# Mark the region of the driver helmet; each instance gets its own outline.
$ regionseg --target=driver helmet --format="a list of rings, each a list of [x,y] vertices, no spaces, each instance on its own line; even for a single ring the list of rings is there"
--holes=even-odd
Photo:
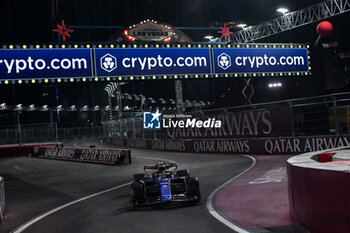
[[[165,165],[158,165],[158,171],[161,172],[165,171],[166,169]]]

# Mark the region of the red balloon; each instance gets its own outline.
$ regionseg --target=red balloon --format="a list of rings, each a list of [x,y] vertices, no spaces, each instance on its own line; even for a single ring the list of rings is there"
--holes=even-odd
[[[332,33],[333,27],[331,23],[327,21],[322,21],[322,22],[318,24],[317,29],[316,29],[318,34],[323,37],[327,37],[328,36]]]

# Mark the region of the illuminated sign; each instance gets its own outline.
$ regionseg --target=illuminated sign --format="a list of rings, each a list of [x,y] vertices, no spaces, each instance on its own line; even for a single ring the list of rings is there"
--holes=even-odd
[[[130,76],[153,75],[169,75],[192,74],[211,74],[211,67],[210,48],[166,48],[168,49],[159,48],[161,49],[153,48],[148,49],[142,48],[136,49],[95,49],[96,72],[96,76]]]
[[[0,79],[33,79],[75,77],[93,77],[91,49],[29,49],[27,50],[0,50]]]
[[[298,76],[311,74],[310,59],[307,45],[273,45],[269,44],[255,45],[229,45],[202,45],[182,44],[174,45],[150,45],[146,44],[123,46],[111,44],[107,47],[86,45],[79,49],[77,44],[72,48],[66,48],[63,44],[61,49],[55,48],[51,45],[49,47],[33,49],[23,45],[23,49],[15,49],[11,46],[0,51],[0,83],[14,83],[17,79],[18,83],[27,82],[30,78],[32,83],[43,80],[47,82],[52,81],[97,81],[101,80],[112,81],[123,81],[132,80],[192,78],[247,77]]]
[[[125,30],[123,36],[129,41],[136,41],[134,40],[143,41],[162,41],[166,42],[170,41],[171,37],[175,35],[174,29],[167,25],[159,23],[155,21],[151,21],[147,20],[149,21],[143,21],[140,23],[136,25],[130,26],[129,29]]]
[[[214,73],[268,73],[275,72],[273,73],[286,72],[308,72],[308,52],[306,48],[290,48],[286,49],[280,48],[279,49],[275,48],[264,49],[258,48],[213,48],[213,55]]]

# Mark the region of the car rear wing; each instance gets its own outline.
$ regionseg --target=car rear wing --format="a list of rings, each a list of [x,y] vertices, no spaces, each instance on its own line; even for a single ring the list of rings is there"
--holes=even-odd
[[[170,163],[160,162],[154,165],[147,165],[143,167],[145,168],[143,168],[146,173],[148,172],[145,170],[156,170],[158,171],[160,166],[164,166],[166,170],[173,168],[175,168],[174,171],[174,172],[176,171],[178,166],[176,166],[178,165],[174,163]]]

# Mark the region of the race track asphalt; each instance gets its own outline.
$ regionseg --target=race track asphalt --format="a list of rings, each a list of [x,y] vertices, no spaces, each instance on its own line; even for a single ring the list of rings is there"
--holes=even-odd
[[[253,162],[250,158],[239,155],[215,154],[199,154],[166,152],[132,149],[132,165],[115,166],[24,157],[10,158],[0,158],[0,176],[5,177],[6,206],[4,216],[4,220],[0,225],[0,232],[67,233],[113,232],[134,233],[144,232],[190,233],[235,232],[211,216],[206,207],[206,200],[210,193],[223,183],[250,167]],[[198,204],[165,205],[137,208],[132,207],[130,199],[130,186],[126,184],[131,181],[133,174],[142,172],[142,167],[146,164],[151,164],[163,160],[169,160],[177,162],[180,169],[189,169],[191,175],[199,178],[202,195],[202,201]],[[67,206],[44,217],[31,224],[24,225],[23,231],[13,231],[37,216],[68,203],[113,187],[117,188],[104,193]],[[79,147],[87,147],[93,143],[98,148],[115,147],[101,143],[96,140],[85,140],[74,143]],[[67,142],[64,147],[73,146],[73,142]]]

